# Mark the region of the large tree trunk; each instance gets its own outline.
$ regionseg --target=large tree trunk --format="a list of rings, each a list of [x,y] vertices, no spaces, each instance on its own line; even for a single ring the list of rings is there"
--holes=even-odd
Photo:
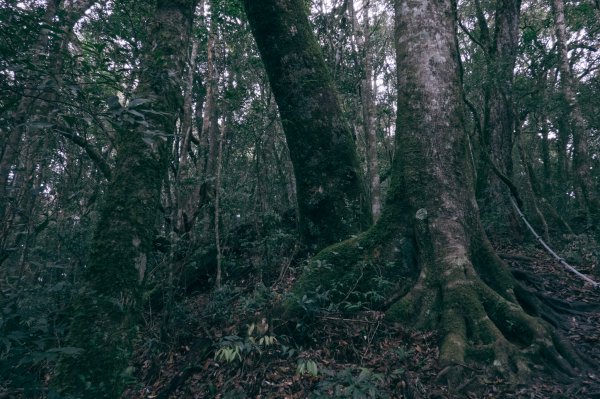
[[[290,152],[296,180],[301,233],[306,244],[312,249],[320,248],[346,238],[358,232],[369,224],[370,218],[354,143],[351,131],[343,115],[333,83],[325,65],[321,51],[310,27],[303,0],[247,0],[244,5],[277,102]]]
[[[150,28],[147,54],[143,61],[136,98],[149,103],[123,109],[116,141],[117,150],[116,163],[100,214],[89,263],[83,272],[84,288],[75,305],[76,311],[69,337],[71,346],[84,349],[80,355],[63,359],[58,377],[59,383],[65,394],[81,398],[114,398],[119,397],[128,378],[127,367],[140,309],[140,294],[150,256],[160,202],[161,184],[165,170],[164,150],[161,138],[151,135],[157,131],[168,133],[174,132],[177,117],[182,101],[180,80],[184,71],[186,50],[195,6],[195,0],[166,1],[159,0]],[[145,115],[141,121],[140,113]]]
[[[542,309],[534,296],[520,288],[493,250],[480,224],[474,189],[474,178],[464,129],[458,49],[455,34],[455,11],[452,0],[397,0],[396,5],[396,37],[399,96],[396,141],[396,162],[393,166],[389,195],[381,218],[374,227],[357,237],[325,249],[316,256],[308,272],[301,277],[295,292],[301,299],[306,292],[318,289],[328,294],[331,300],[343,302],[362,301],[375,289],[386,299],[373,304],[386,311],[388,319],[419,328],[441,330],[440,364],[458,366],[474,361],[483,362],[503,373],[515,375],[530,370],[529,363],[542,354],[545,362],[573,373],[571,364],[580,362],[578,356],[542,320],[525,313],[519,302],[526,302],[533,309]],[[383,278],[397,282],[395,287],[376,285]],[[297,302],[290,301],[288,311],[298,311]]]

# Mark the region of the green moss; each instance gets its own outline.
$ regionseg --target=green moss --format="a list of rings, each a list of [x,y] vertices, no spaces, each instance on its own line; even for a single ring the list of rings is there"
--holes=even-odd
[[[497,294],[486,287],[481,286],[481,292],[482,302],[485,309],[490,318],[506,338],[512,341],[525,345],[530,345],[534,340],[536,333],[542,332],[535,330],[542,327],[537,321],[527,314],[517,305],[502,298]]]
[[[414,280],[416,273],[416,260],[412,240],[407,237],[402,237],[401,231],[396,224],[390,222],[390,218],[382,215],[379,222],[367,231],[357,236],[325,248],[312,258],[306,269],[299,279],[294,288],[293,293],[294,298],[287,302],[288,315],[297,311],[297,300],[305,295],[313,297],[317,289],[322,293],[326,293],[330,302],[334,303],[355,301],[362,294],[373,292],[385,298],[398,291],[407,290],[407,286]]]
[[[166,168],[165,158],[161,156],[166,146],[161,141],[149,146],[146,141],[149,131],[174,132],[177,115],[182,101],[181,89],[175,77],[182,75],[185,64],[187,37],[193,16],[194,0],[182,0],[174,2],[158,1],[153,20],[149,27],[148,41],[145,46],[154,50],[144,54],[142,72],[135,96],[151,101],[144,108],[151,107],[154,112],[145,114],[144,123],[133,119],[123,109],[118,124],[116,143],[117,155],[111,181],[106,191],[95,233],[90,261],[83,271],[82,288],[74,304],[75,312],[69,335],[69,345],[83,350],[78,356],[65,358],[59,363],[57,383],[64,395],[79,398],[118,398],[130,380],[129,363],[141,310],[141,293],[150,256],[160,204],[161,185]]]
[[[386,312],[386,319],[392,322],[405,322],[409,321],[413,319],[416,311],[416,305],[414,300],[411,295],[407,295],[400,300],[394,303]]]
[[[496,254],[489,241],[483,234],[478,234],[474,236],[473,244],[474,250],[473,263],[482,280],[500,294],[504,298],[508,300],[514,300],[513,290],[515,283],[514,279],[507,268],[502,261]]]
[[[130,378],[126,373],[140,310],[141,292],[148,256],[152,249],[155,219],[158,212],[161,182],[160,169],[146,145],[135,131],[121,131],[116,167],[101,210],[89,263],[83,273],[85,289],[80,292],[75,305],[75,313],[69,336],[69,345],[84,350],[78,356],[63,359],[60,364],[58,383],[65,394],[83,398],[117,398]]]
[[[463,364],[465,359],[465,354],[467,346],[466,331],[466,327],[465,320],[461,314],[455,310],[447,310],[443,312],[442,322],[446,332],[440,346],[440,362],[447,364],[456,363]]]
[[[471,345],[466,348],[465,358],[473,362],[483,364],[487,363],[491,363],[495,358],[495,349],[494,345],[481,345],[477,346]]]
[[[343,114],[333,81],[327,68],[318,42],[309,23],[304,4],[301,0],[286,1],[265,0],[245,2],[246,11],[280,112],[294,170],[297,188],[301,235],[311,250],[320,249],[358,233],[368,227],[371,222],[367,200],[352,132]]]

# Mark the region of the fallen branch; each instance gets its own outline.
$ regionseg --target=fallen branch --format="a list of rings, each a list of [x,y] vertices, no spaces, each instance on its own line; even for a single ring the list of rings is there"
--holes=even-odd
[[[352,323],[361,323],[374,324],[378,324],[381,322],[379,321],[375,321],[360,319],[344,318],[340,317],[326,316],[316,316],[319,318],[325,320],[336,321],[340,321]]]
[[[556,254],[545,242],[539,234],[538,234],[527,220],[513,198],[511,198],[511,203],[515,209],[518,214],[531,232],[538,241],[546,250],[550,254],[561,264],[568,270],[591,285],[596,289],[600,289],[600,284],[577,270],[566,262],[565,259]]]

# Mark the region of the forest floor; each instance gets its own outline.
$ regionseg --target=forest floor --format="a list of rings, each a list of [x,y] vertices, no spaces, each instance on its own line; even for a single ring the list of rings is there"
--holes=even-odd
[[[370,311],[358,312],[351,318],[327,314],[315,317],[306,327],[308,332],[301,346],[279,328],[267,324],[278,318],[269,313],[269,302],[280,298],[294,282],[293,276],[275,286],[259,293],[230,287],[225,294],[200,295],[186,303],[188,330],[168,351],[153,351],[144,346],[139,350],[138,365],[144,385],[126,393],[125,397],[136,398],[363,398],[600,398],[600,290],[594,290],[564,269],[546,253],[531,246],[527,249],[509,246],[496,248],[518,277],[529,275],[529,286],[550,297],[573,303],[587,303],[595,310],[569,313],[560,325],[561,332],[598,366],[594,372],[588,370],[575,378],[559,381],[547,375],[541,365],[526,384],[515,386],[486,368],[465,367],[464,382],[454,386],[443,384],[439,377],[437,338],[435,332],[416,332],[399,325],[385,322],[381,313]],[[598,275],[598,258],[581,266],[582,272]]]

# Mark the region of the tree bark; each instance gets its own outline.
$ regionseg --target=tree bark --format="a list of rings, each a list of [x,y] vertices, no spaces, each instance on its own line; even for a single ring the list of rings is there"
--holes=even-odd
[[[207,63],[206,90],[206,100],[203,113],[202,135],[203,143],[206,153],[203,181],[200,190],[200,200],[203,207],[203,236],[208,237],[210,228],[214,226],[214,213],[215,183],[218,143],[220,134],[218,104],[218,83],[219,77],[217,73],[215,55],[215,49],[217,37],[215,22],[211,20],[211,24],[207,47],[208,56]]]
[[[174,228],[175,232],[182,235],[188,232],[193,225],[191,220],[198,203],[193,199],[198,197],[193,194],[199,185],[197,182],[193,186],[195,168],[193,162],[190,162],[191,143],[193,135],[193,115],[194,111],[192,102],[196,61],[198,46],[198,39],[192,39],[192,46],[188,67],[184,99],[180,142],[175,155],[178,161],[174,184],[176,209],[174,215],[175,219]]]
[[[335,302],[363,301],[368,293],[377,290],[386,300],[371,303],[385,310],[387,319],[422,329],[440,329],[440,364],[450,367],[443,373],[452,379],[465,363],[482,362],[507,375],[522,379],[541,353],[546,363],[573,374],[573,364],[581,364],[580,357],[545,322],[525,312],[519,303],[534,304],[534,299],[518,285],[492,248],[480,223],[475,195],[473,169],[469,160],[467,137],[464,129],[458,47],[455,34],[456,10],[452,0],[396,0],[396,37],[398,80],[398,107],[396,141],[396,161],[393,166],[388,198],[380,220],[370,229],[357,237],[324,249],[313,260],[308,271],[300,279],[294,291],[298,299],[318,289]],[[288,315],[299,311],[298,301],[287,302]],[[375,282],[383,279],[397,283],[394,287],[378,287]]]
[[[207,45],[207,74],[205,78],[206,94],[198,98],[196,104],[192,102],[193,96],[195,69],[199,43],[197,38],[192,38],[191,58],[189,63],[183,116],[181,145],[179,151],[179,166],[177,170],[176,183],[177,203],[175,231],[180,237],[186,236],[187,241],[193,242],[196,237],[194,227],[206,201],[208,174],[207,176],[209,138],[208,133],[210,129],[211,120],[217,120],[215,98],[217,89],[213,82],[217,79],[214,64],[214,34],[211,29]],[[197,8],[199,12],[198,18],[200,26],[206,27],[204,0],[200,0]],[[197,152],[192,151],[192,142],[199,146]],[[198,138],[194,137],[194,127],[197,132]]]
[[[118,398],[131,375],[127,368],[140,310],[140,295],[152,249],[156,220],[159,211],[161,184],[166,168],[162,138],[154,136],[157,131],[168,134],[175,132],[176,120],[182,104],[181,85],[195,4],[194,0],[167,1],[159,0],[148,36],[146,55],[142,61],[140,80],[135,97],[149,102],[140,106],[132,105],[121,109],[116,141],[116,164],[100,212],[89,263],[83,272],[83,290],[75,302],[75,315],[69,335],[70,345],[84,350],[78,356],[63,358],[59,368],[58,383],[64,394],[82,398]]]
[[[358,53],[362,55],[362,62],[363,74],[360,84],[360,95],[362,104],[363,128],[366,146],[365,150],[371,213],[374,222],[377,221],[381,213],[382,204],[381,201],[381,193],[377,147],[377,122],[375,118],[375,109],[374,86],[376,83],[373,78],[373,60],[369,11],[370,7],[370,1],[365,2],[362,7],[363,17],[362,25],[358,18],[354,5],[354,1],[350,0],[347,5],[351,14],[353,30],[358,49]]]
[[[322,54],[309,24],[305,7],[301,0],[245,0],[246,12],[278,106],[290,152],[296,181],[301,233],[304,241],[310,249],[317,249],[341,240],[369,225],[370,217],[354,142],[350,129],[343,115],[334,85],[324,62]]]
[[[490,212],[498,212],[503,215],[514,213],[510,204],[510,195],[502,183],[494,174],[490,162],[504,175],[511,179],[513,174],[513,162],[512,157],[515,127],[515,119],[513,87],[514,73],[519,38],[520,0],[497,0],[494,18],[493,33],[489,32],[489,28],[480,4],[476,2],[478,13],[477,17],[479,22],[481,41],[484,47],[486,59],[486,81],[484,87],[483,124],[480,140],[480,147],[481,153],[477,175],[477,193],[482,213],[487,216]]]
[[[574,190],[577,202],[586,219],[586,223],[589,227],[598,215],[600,207],[600,201],[590,171],[590,155],[588,149],[588,136],[587,125],[576,97],[575,90],[575,83],[569,62],[567,44],[567,36],[563,0],[553,0],[552,4],[558,53],[558,67],[560,74],[560,84],[563,107],[562,122],[569,131],[573,141],[573,155],[572,166],[574,181]],[[563,145],[566,140],[563,136]]]

